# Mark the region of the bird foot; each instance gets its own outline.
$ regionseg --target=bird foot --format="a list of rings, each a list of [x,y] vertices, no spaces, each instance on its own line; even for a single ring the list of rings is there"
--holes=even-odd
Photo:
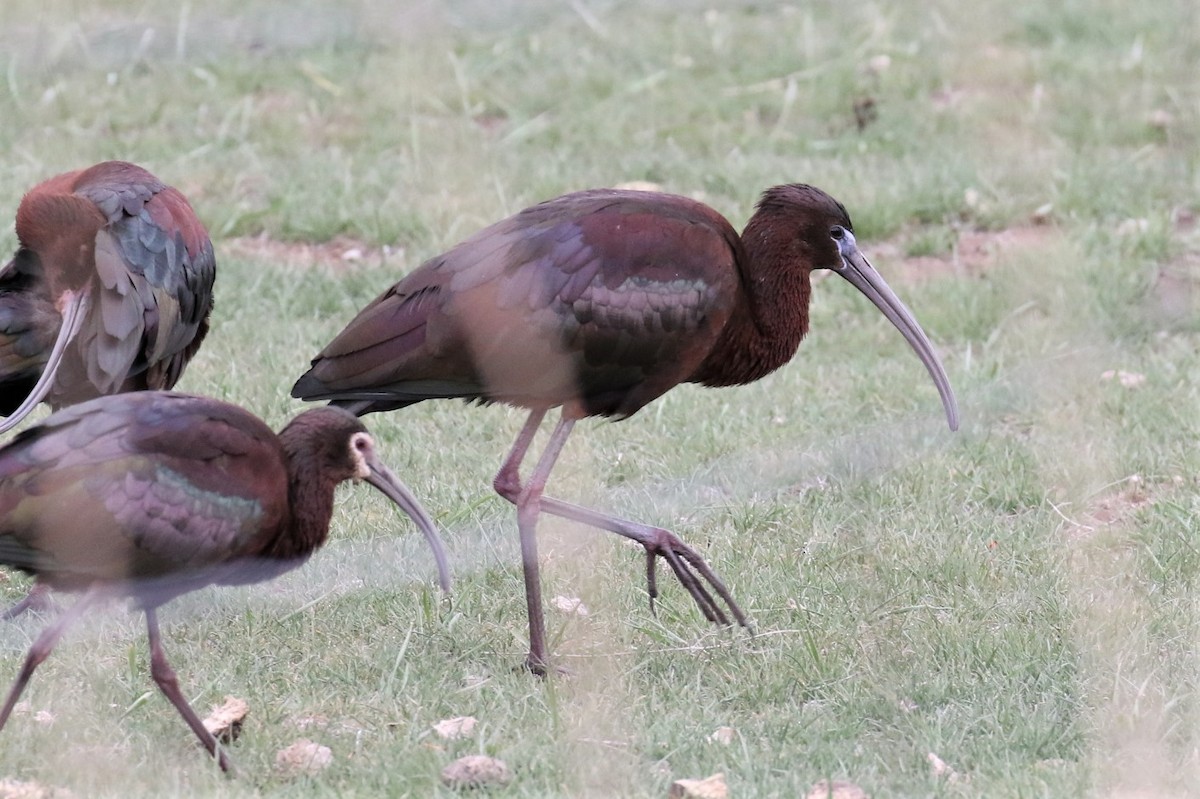
[[[545,678],[550,674],[560,677],[575,677],[575,672],[567,668],[560,666],[551,666],[545,661],[530,654],[526,658],[521,665],[519,669],[530,673],[539,678]]]
[[[654,613],[654,602],[658,595],[656,576],[656,560],[660,557],[665,559],[679,580],[689,592],[702,612],[709,621],[724,626],[730,626],[729,617],[715,599],[713,593],[724,602],[729,612],[740,626],[749,628],[748,618],[724,584],[698,553],[669,531],[657,527],[651,535],[639,541],[646,550],[647,581],[651,612]]]

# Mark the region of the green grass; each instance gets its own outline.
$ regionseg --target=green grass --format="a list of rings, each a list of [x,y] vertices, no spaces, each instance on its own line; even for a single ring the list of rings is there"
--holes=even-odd
[[[657,618],[647,611],[640,553],[602,535],[549,520],[541,525],[547,595],[580,595],[592,612],[584,619],[548,611],[554,650],[576,676],[541,683],[513,670],[525,653],[526,623],[512,510],[490,492],[490,480],[522,419],[517,411],[438,402],[368,419],[389,461],[445,527],[458,581],[452,602],[439,603],[424,543],[368,490],[343,492],[331,543],[302,570],[263,587],[193,593],[164,609],[166,647],[188,697],[201,710],[233,693],[253,708],[233,755],[243,776],[229,781],[216,772],[149,679],[141,618],[115,608],[72,632],[32,680],[26,699],[56,716],[49,726],[19,713],[0,734],[0,775],[68,788],[80,796],[449,796],[437,772],[456,756],[480,751],[506,760],[517,779],[493,796],[664,796],[672,779],[724,772],[735,797],[799,796],[820,778],[855,780],[873,796],[1186,796],[1200,792],[1196,574],[1200,348],[1195,260],[1200,236],[1175,220],[1200,202],[1200,51],[1194,2],[783,4],[768,2],[446,3],[230,2],[7,0],[0,9],[0,217],[39,179],[109,157],[135,159],[187,193],[214,235],[220,264],[213,332],[179,387],[239,402],[277,426],[300,408],[286,392],[317,349],[397,276],[491,221],[566,190],[644,179],[704,199],[741,226],[763,187],[800,180],[826,188],[849,206],[862,245],[904,233],[908,255],[952,258],[957,232],[1018,227],[1048,203],[1056,233],[1035,250],[1001,250],[979,275],[894,284],[940,348],[963,407],[963,430],[950,436],[926,375],[894,330],[840,280],[817,284],[811,333],[795,363],[752,386],[716,391],[683,386],[623,424],[581,423],[554,475],[553,493],[673,528],[707,557],[755,619],[756,636],[711,630],[668,574]],[[234,236],[289,242],[354,241],[391,251],[385,260],[312,266],[227,247]],[[274,752],[303,736],[332,747],[332,768],[295,781],[274,770]],[[44,617],[0,626],[0,674],[13,675]],[[480,719],[468,741],[437,741],[429,726],[456,714]],[[1185,275],[1167,315],[1159,273]],[[1112,368],[1146,375],[1134,390],[1099,376]],[[957,783],[931,775],[930,751],[963,775]],[[853,103],[870,97],[879,115],[859,131]],[[725,724],[738,731],[728,747],[707,738]],[[17,599],[26,584],[14,576],[0,599]],[[1152,502],[1131,502],[1133,484]]]

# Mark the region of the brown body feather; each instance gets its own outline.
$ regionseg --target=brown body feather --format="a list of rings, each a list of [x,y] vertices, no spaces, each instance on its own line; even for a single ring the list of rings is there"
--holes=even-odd
[[[216,262],[207,233],[183,195],[132,163],[112,161],[54,177],[33,188],[22,200],[15,219],[20,249],[0,274],[0,413],[11,414],[25,399],[42,374],[62,322],[62,298],[67,291],[84,295],[91,307],[77,334],[67,347],[44,400],[55,408],[118,391],[172,388],[207,334]]]

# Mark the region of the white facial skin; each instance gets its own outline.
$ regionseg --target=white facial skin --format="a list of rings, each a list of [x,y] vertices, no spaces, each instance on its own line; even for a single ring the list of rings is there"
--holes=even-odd
[[[353,480],[362,480],[370,476],[371,470],[368,464],[368,457],[372,455],[374,448],[373,438],[367,432],[356,432],[350,439],[350,445],[351,460],[354,465]]]

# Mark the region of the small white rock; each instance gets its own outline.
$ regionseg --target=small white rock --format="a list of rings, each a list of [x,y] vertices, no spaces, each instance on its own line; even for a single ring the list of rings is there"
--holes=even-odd
[[[1115,231],[1118,236],[1128,236],[1147,232],[1149,229],[1149,221],[1145,218],[1128,218],[1118,224]]]
[[[1101,374],[1101,380],[1110,381],[1116,379],[1123,387],[1131,389],[1139,386],[1145,382],[1146,378],[1144,374],[1131,372],[1127,372],[1123,370],[1107,370]]]
[[[241,731],[242,725],[249,711],[248,703],[241,699],[231,696],[226,696],[223,705],[213,707],[210,711],[209,716],[203,720],[203,724],[210,733],[219,740],[226,743],[236,740]]]
[[[726,745],[731,744],[736,734],[735,729],[729,726],[722,726],[715,729],[707,738],[711,741]]]
[[[332,752],[330,748],[307,739],[301,739],[276,753],[276,766],[283,771],[292,775],[314,775],[329,767],[332,762]]]
[[[1151,111],[1147,118],[1148,124],[1152,127],[1160,130],[1164,130],[1170,127],[1174,122],[1174,117],[1169,111],[1160,108]]]
[[[889,55],[885,54],[879,54],[870,58],[868,62],[868,68],[870,72],[877,74],[881,74],[889,69],[891,65],[891,59]]]
[[[943,779],[951,783],[956,783],[967,780],[965,778],[933,752],[928,752],[927,757],[932,772],[935,777]]]
[[[471,735],[477,723],[477,718],[470,716],[448,718],[435,724],[431,727],[439,737],[446,740],[454,740]]]
[[[728,790],[723,773],[718,773],[704,779],[679,779],[671,784],[668,795],[669,799],[728,799]]]
[[[560,611],[566,613],[585,617],[589,615],[589,610],[579,597],[570,597],[559,595],[552,598],[552,603],[555,608]]]

